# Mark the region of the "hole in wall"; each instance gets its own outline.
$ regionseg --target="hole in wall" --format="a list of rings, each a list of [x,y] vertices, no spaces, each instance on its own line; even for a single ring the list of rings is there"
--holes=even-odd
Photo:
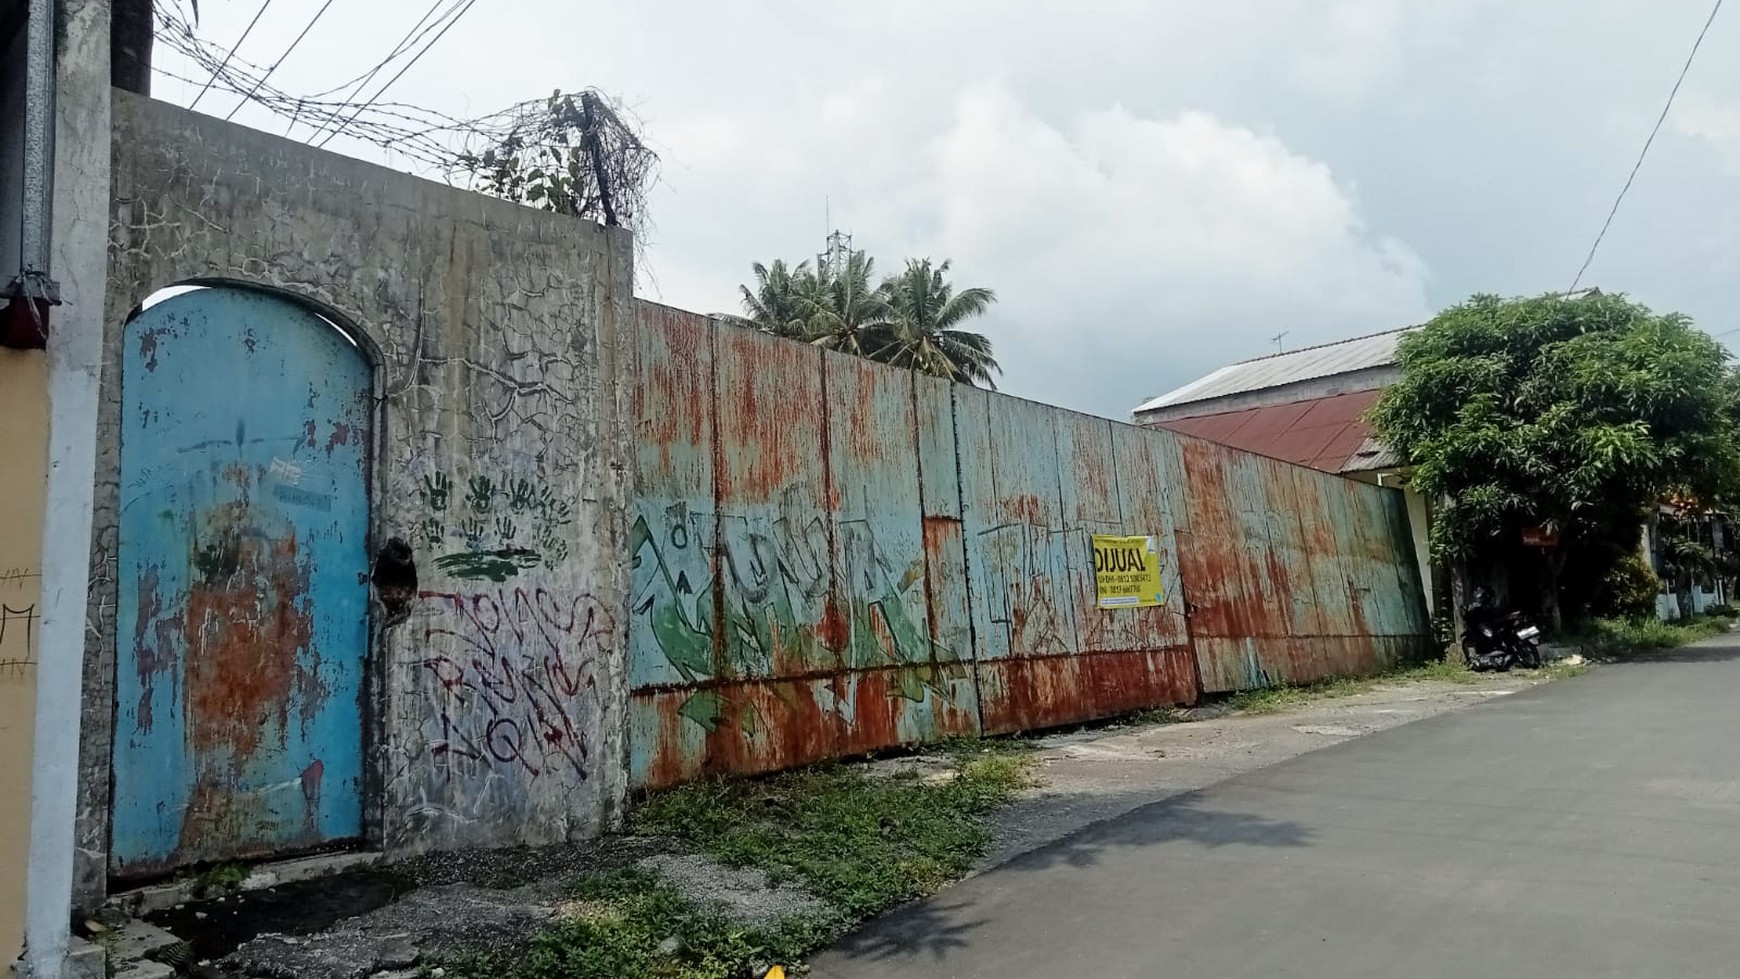
[[[377,552],[370,578],[376,596],[388,613],[388,624],[401,620],[408,614],[410,607],[418,592],[418,584],[414,553],[409,544],[400,537],[390,537]]]

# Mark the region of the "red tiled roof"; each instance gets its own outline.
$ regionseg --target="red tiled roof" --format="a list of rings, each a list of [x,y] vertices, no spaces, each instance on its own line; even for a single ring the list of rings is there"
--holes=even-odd
[[[1265,406],[1158,422],[1164,428],[1332,473],[1341,472],[1373,431],[1361,418],[1380,396],[1381,390],[1368,390],[1285,404]]]

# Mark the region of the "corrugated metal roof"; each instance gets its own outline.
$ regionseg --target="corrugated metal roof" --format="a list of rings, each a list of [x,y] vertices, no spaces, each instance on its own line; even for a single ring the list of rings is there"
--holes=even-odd
[[[1297,382],[1394,364],[1396,344],[1401,336],[1415,327],[1400,329],[1258,358],[1227,366],[1193,382],[1150,400],[1135,409],[1137,413],[1175,405],[1206,400],[1275,387]]]
[[[1382,393],[1376,389],[1296,402],[1236,410],[1160,422],[1157,426],[1333,474],[1374,468],[1358,455],[1376,440],[1362,417]]]
[[[1395,469],[1401,466],[1401,457],[1374,435],[1367,438],[1363,444],[1348,458],[1339,471],[1343,473],[1364,472],[1379,470]]]

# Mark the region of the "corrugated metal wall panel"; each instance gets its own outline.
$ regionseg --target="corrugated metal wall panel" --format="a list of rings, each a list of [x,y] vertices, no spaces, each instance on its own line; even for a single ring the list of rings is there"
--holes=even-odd
[[[633,782],[669,784],[697,774],[705,754],[707,733],[715,727],[710,706],[717,698],[711,687],[720,673],[723,637],[715,628],[717,563],[713,453],[715,427],[712,329],[702,317],[641,303],[642,328],[637,333],[638,383],[635,387],[637,459],[636,509],[631,537],[630,695],[629,714],[630,771]]]
[[[922,443],[912,376],[846,354],[825,354],[828,398],[830,483],[834,487],[835,563],[849,631],[843,673],[844,752],[851,753],[971,732],[978,726],[972,698],[962,696],[961,686],[970,686],[970,671],[957,658],[938,657],[934,649],[928,582],[929,564],[922,479]]]
[[[1399,493],[1324,475],[1188,438],[1183,444],[1190,531],[1182,558],[1191,601],[1200,607],[1191,626],[1204,692],[1225,692],[1278,683],[1304,683],[1331,676],[1373,673],[1396,661],[1398,650],[1425,650],[1427,631],[1417,572],[1413,571],[1404,504]],[[1398,645],[1388,637],[1408,638]]]

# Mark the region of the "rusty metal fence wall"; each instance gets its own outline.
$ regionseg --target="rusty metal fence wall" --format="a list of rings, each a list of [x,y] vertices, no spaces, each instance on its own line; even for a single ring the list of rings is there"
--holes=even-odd
[[[757,772],[950,736],[1041,728],[1194,700],[1201,694],[1375,671],[1426,641],[1429,630],[1399,494],[1162,431],[1139,428],[897,370],[641,302],[636,391],[637,491],[633,519],[630,654],[630,783],[651,788],[714,772]],[[1153,535],[1162,550],[1164,608],[1097,610],[1089,537],[1096,533]]]
[[[1216,444],[1178,437],[1182,454],[1186,521],[1178,527],[1186,598],[1193,607],[1189,621],[1204,694],[1373,672],[1427,647],[1430,632],[1419,575],[1413,559],[1404,501],[1399,493],[1332,476]]]
[[[707,771],[760,771],[978,731],[948,384],[740,329],[715,326],[695,315],[642,303],[637,412],[638,489],[632,540],[630,703],[631,781],[638,785],[668,785]]]
[[[1196,679],[1181,602],[1173,495],[1180,485],[1176,441],[1122,424],[972,388],[955,388],[957,449],[983,731],[990,734],[1045,727],[1163,704],[1187,703],[1195,699]],[[1159,608],[1098,611],[1089,537],[1094,534],[1152,534],[1160,539],[1164,587],[1173,600]]]

